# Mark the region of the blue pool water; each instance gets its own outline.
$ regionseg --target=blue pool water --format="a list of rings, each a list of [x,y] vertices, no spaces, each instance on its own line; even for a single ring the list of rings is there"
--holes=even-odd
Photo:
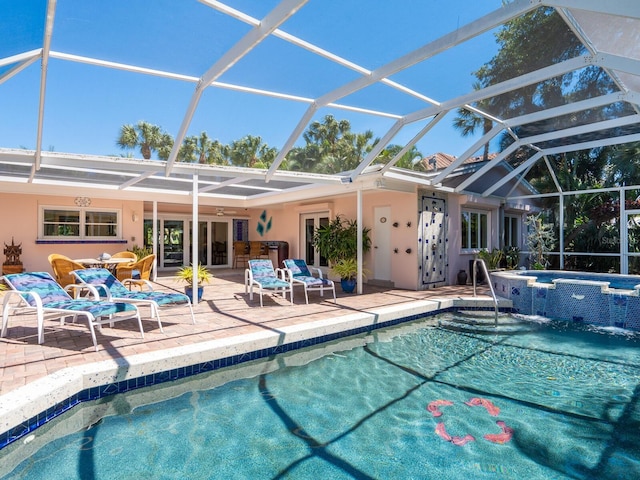
[[[518,271],[517,274],[536,277],[536,282],[541,283],[551,283],[556,279],[583,280],[605,282],[609,282],[609,288],[633,290],[640,284],[640,276],[634,275],[626,275],[582,272],[560,271],[548,271],[534,270],[532,271]]]
[[[21,479],[235,478],[250,479],[296,478],[449,479],[519,478],[534,479],[640,479],[640,336],[629,332],[500,315],[500,328],[492,329],[493,317],[474,319],[462,314],[448,314],[353,338],[175,382],[90,402],[34,433],[51,440],[35,449],[38,437],[0,450],[0,465],[14,462],[13,471],[2,478]],[[77,425],[75,432],[60,436],[54,432],[64,426]]]

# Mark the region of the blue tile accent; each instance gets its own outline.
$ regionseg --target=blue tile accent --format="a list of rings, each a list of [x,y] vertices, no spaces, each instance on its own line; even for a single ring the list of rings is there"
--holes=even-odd
[[[36,244],[127,244],[127,240],[75,240],[71,239],[57,240],[44,240],[40,239],[35,241]]]
[[[96,387],[91,387],[82,391],[46,410],[8,431],[0,434],[0,450],[11,443],[21,438],[82,402],[94,400],[143,387],[155,385],[230,366],[258,359],[269,357],[280,353],[284,353],[350,336],[367,333],[380,329],[443,313],[456,311],[460,308],[447,308],[432,312],[428,315],[418,314],[373,325],[365,326],[290,343],[202,363],[186,367],[182,367],[145,376]],[[464,311],[493,311],[493,308],[481,307],[465,307]],[[500,308],[501,312],[510,312],[514,309]]]

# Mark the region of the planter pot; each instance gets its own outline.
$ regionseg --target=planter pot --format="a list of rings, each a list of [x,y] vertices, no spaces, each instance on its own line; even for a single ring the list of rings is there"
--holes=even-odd
[[[465,270],[461,269],[458,274],[457,277],[458,286],[459,285],[466,285],[468,276]]]
[[[341,285],[343,292],[347,293],[351,293],[355,290],[356,284],[356,279],[341,279]]]
[[[191,299],[193,298],[192,294],[192,290],[193,290],[191,286],[186,286],[185,289],[185,294]],[[203,287],[199,285],[197,295],[198,302],[202,299],[203,293]]]

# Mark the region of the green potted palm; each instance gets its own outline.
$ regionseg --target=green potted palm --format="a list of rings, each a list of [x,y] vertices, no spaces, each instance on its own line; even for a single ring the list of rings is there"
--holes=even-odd
[[[188,284],[185,287],[185,294],[191,298],[193,298],[193,277],[194,273],[192,265],[182,267],[178,270],[176,278]],[[201,300],[203,293],[203,284],[210,282],[212,276],[208,269],[201,264],[198,264],[196,272],[198,285],[198,300]]]
[[[313,243],[321,255],[329,261],[332,272],[341,277],[341,285],[346,294],[354,291],[358,272],[357,257],[357,238],[358,232],[356,220],[345,219],[341,215],[337,215],[335,219],[315,230],[313,238]],[[365,227],[362,231],[362,251],[366,253],[371,248],[370,229]]]

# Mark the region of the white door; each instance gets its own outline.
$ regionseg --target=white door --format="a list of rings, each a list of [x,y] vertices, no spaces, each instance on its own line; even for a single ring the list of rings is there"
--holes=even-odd
[[[391,281],[391,275],[391,209],[388,205],[384,207],[374,207],[374,214],[375,220],[372,238],[373,276],[376,280]]]
[[[328,263],[327,259],[321,256],[313,244],[313,237],[315,230],[321,226],[326,226],[329,222],[329,213],[319,213],[303,214],[300,218],[300,246],[299,258],[303,258],[309,266],[313,266],[317,268],[322,267],[328,267]]]

